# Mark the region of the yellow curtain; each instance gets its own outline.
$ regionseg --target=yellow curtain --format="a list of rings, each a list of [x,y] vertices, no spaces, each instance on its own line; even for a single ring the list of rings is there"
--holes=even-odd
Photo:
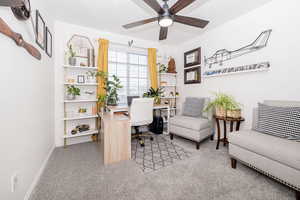
[[[103,72],[107,73],[108,71],[108,51],[109,41],[105,39],[100,39],[98,40],[99,44],[98,57],[98,61],[97,65],[98,69],[99,72]],[[98,85],[97,94],[100,95],[105,95],[106,93],[105,89],[104,88],[105,86],[103,78],[99,77],[98,78]]]
[[[157,89],[158,87],[157,72],[156,55],[156,49],[154,48],[149,48],[148,51],[148,59],[149,73],[150,77],[151,85],[152,88]]]

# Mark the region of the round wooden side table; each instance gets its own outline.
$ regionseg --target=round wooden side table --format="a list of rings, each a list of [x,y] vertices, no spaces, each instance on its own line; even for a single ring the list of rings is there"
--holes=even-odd
[[[220,149],[219,148],[220,141],[222,141],[224,146],[228,143],[227,134],[227,128],[226,123],[229,122],[230,122],[230,132],[233,132],[233,127],[235,122],[236,123],[236,127],[235,130],[238,131],[239,131],[240,126],[241,122],[245,121],[245,119],[241,117],[242,118],[237,118],[221,117],[214,115],[215,121],[216,119],[217,129],[217,135],[218,133],[217,144],[216,149]],[[224,138],[221,139],[220,137],[221,133],[220,126],[220,121],[223,121],[224,131]]]

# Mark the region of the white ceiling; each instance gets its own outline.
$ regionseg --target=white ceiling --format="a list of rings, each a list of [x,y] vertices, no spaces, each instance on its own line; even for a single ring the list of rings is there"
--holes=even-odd
[[[155,22],[135,28],[129,30],[125,30],[122,25],[136,21],[156,16],[156,13],[141,0],[78,0],[74,1],[66,0],[52,0],[47,2],[52,12],[56,19],[74,24],[90,27],[97,29],[121,34],[143,39],[154,41],[158,41],[159,29],[159,25]],[[198,0],[177,14],[205,19],[211,21],[205,29],[201,29],[176,23],[175,23],[170,27],[167,40],[163,41],[163,44],[177,44],[188,40],[199,35],[208,30],[225,23],[228,21],[240,16],[272,0]],[[169,6],[173,5],[177,0],[169,0]],[[161,3],[162,3],[162,0],[157,0]]]

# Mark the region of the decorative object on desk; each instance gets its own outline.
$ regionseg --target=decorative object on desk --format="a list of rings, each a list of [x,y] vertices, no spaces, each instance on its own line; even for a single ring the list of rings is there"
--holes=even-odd
[[[223,49],[216,51],[216,53],[210,57],[204,59],[205,63],[205,65],[208,65],[210,69],[211,68],[213,64],[217,64],[222,65],[224,61],[231,60],[231,59],[239,57],[243,55],[257,51],[267,46],[268,41],[271,33],[273,31],[270,29],[262,32],[255,40],[255,41],[250,44],[233,51],[228,51],[230,50]]]
[[[228,67],[220,69],[210,70],[205,71],[203,75],[205,77],[212,77],[226,75],[236,74],[240,73],[251,72],[266,71],[270,69],[270,63],[268,62],[263,62],[261,63],[255,64],[242,66],[236,67]]]
[[[74,66],[76,65],[76,59],[75,55],[76,57],[76,53],[73,49],[72,45],[69,45],[68,48],[68,52],[69,56],[68,61],[69,61],[69,65]]]
[[[117,76],[113,75],[112,78],[112,80],[108,80],[108,78],[107,73],[103,72],[98,72],[97,71],[96,76],[102,78],[104,81],[106,95],[99,95],[98,98],[98,103],[100,103],[102,105],[116,106],[119,99],[118,94],[118,90],[119,90],[124,87],[121,84],[120,80]]]
[[[30,1],[28,0],[17,0],[12,1],[10,0],[11,2],[10,6],[12,11],[14,15],[17,19],[22,21],[24,20],[28,20],[30,18],[31,14],[31,8]],[[5,3],[8,0],[4,0]]]
[[[85,82],[85,76],[83,75],[78,75],[77,78],[77,83],[84,84]]]
[[[94,71],[88,71],[87,73],[86,71],[87,77],[87,82],[90,83],[96,83],[96,72]]]
[[[39,10],[36,10],[36,28],[35,26],[36,30],[36,42],[40,47],[40,48],[44,50],[45,48],[45,42],[46,44],[45,39],[45,22],[41,16]]]
[[[186,69],[184,69],[184,84],[194,84],[201,83],[201,70],[200,66],[195,67]]]
[[[17,46],[23,47],[26,51],[34,57],[39,60],[41,60],[41,54],[35,47],[28,43],[23,39],[22,35],[13,31],[12,30],[3,20],[4,19],[0,18],[0,33],[1,33],[7,36],[12,39],[16,42]]]
[[[78,61],[79,65],[82,64],[82,66],[86,66],[93,67],[95,66],[95,54],[94,47],[91,42],[89,38],[85,36],[74,34],[70,39],[67,44],[68,46],[72,45],[73,49],[76,53],[76,57]]]
[[[185,53],[184,54],[184,66],[185,68],[188,67],[201,64],[201,49],[200,47],[195,49],[194,49]]]
[[[232,117],[236,118],[240,117],[241,111],[240,106],[241,104],[236,101],[232,96],[222,93],[214,93],[215,97],[215,99],[208,104],[205,109],[205,112],[207,112],[212,109],[215,109],[216,113],[216,116],[221,117],[230,117],[228,116],[227,116],[228,112],[227,111],[229,110],[229,115]]]
[[[46,27],[46,54],[50,57],[52,57],[52,35],[48,27]]]
[[[170,59],[168,63],[168,68],[167,73],[177,73],[176,70],[176,64],[174,58],[170,57]]]
[[[67,86],[67,99],[70,100],[75,100],[76,98],[76,96],[80,96],[80,89],[72,85],[71,86]]]
[[[156,104],[160,104],[161,102],[161,95],[163,94],[163,90],[160,88],[155,89],[151,87],[148,91],[149,92],[144,93],[143,96],[143,97],[154,98],[154,103]]]
[[[166,65],[159,63],[158,62],[159,69],[159,73],[166,73],[168,69],[167,69]]]

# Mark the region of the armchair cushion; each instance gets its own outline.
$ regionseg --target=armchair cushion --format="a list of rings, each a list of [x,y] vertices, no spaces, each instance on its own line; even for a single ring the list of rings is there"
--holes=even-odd
[[[182,115],[186,116],[195,117],[201,117],[204,106],[205,99],[203,98],[187,97],[183,105],[183,110]]]
[[[170,119],[170,126],[174,126],[173,125],[185,128],[191,129],[197,131],[205,129],[210,127],[211,125],[209,120],[208,119],[200,118],[198,116],[198,118],[180,115],[178,115],[171,118]]]

